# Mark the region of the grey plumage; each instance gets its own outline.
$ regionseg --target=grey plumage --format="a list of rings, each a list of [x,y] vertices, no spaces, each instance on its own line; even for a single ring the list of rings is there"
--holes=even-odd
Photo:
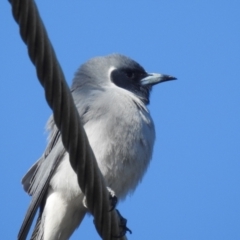
[[[157,74],[148,74],[139,64],[127,57],[117,54],[94,58],[81,66],[74,78],[71,91],[83,125],[99,166],[108,186],[115,192],[118,198],[124,199],[129,192],[133,191],[141,180],[149,164],[152,154],[155,135],[154,125],[146,105],[149,103],[149,94],[153,85],[160,82],[176,79],[172,76]],[[68,239],[81,222],[87,212],[82,203],[83,195],[77,183],[77,177],[70,165],[68,155],[63,146],[60,134],[51,116],[47,126],[50,132],[48,145],[42,157],[32,167],[23,178],[22,183],[25,191],[32,195],[32,200],[19,233],[19,239],[25,238],[38,208],[40,209],[39,217],[32,236],[33,240],[53,240],[57,239],[62,240]]]

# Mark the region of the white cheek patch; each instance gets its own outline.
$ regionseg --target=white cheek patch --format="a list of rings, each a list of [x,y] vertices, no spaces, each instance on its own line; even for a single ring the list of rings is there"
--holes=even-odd
[[[116,70],[116,67],[112,66],[111,66],[108,71],[108,78],[109,82],[115,85],[116,84],[112,83],[111,79],[111,75],[112,71]]]

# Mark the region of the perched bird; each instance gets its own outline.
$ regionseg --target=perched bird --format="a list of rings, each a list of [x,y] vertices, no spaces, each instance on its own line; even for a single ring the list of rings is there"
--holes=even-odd
[[[106,56],[93,58],[81,66],[75,75],[71,89],[73,98],[86,133],[100,169],[106,181],[108,187],[113,190],[119,199],[125,198],[128,193],[134,191],[146,171],[152,156],[155,134],[154,124],[147,107],[149,103],[149,96],[153,85],[176,78],[168,75],[148,73],[138,63],[127,57],[119,54],[113,54]],[[32,235],[33,240],[64,240],[68,239],[81,222],[88,211],[83,202],[84,195],[81,191],[77,182],[77,176],[70,165],[69,156],[63,146],[60,133],[55,124],[52,115],[48,122],[47,126],[50,131],[48,145],[43,155],[30,169],[22,179],[22,183],[25,191],[33,197],[27,212],[18,236],[20,240],[25,239],[27,235],[38,208],[39,214],[35,228]]]

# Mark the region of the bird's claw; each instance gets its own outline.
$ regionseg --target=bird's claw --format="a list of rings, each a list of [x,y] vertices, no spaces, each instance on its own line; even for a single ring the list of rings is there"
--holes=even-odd
[[[119,235],[118,236],[114,236],[114,238],[121,238],[125,236],[127,231],[128,232],[131,234],[132,234],[132,232],[127,226],[127,219],[126,219],[123,217],[122,216],[118,210],[116,208],[116,211],[120,220],[119,226],[121,229],[121,231]]]

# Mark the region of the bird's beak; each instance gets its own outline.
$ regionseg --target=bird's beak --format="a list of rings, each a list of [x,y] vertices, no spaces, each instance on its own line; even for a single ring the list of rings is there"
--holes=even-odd
[[[169,75],[153,73],[149,73],[146,77],[141,80],[141,83],[144,87],[144,85],[148,85],[152,86],[156,84],[171,80],[175,80],[178,79],[174,77]]]

